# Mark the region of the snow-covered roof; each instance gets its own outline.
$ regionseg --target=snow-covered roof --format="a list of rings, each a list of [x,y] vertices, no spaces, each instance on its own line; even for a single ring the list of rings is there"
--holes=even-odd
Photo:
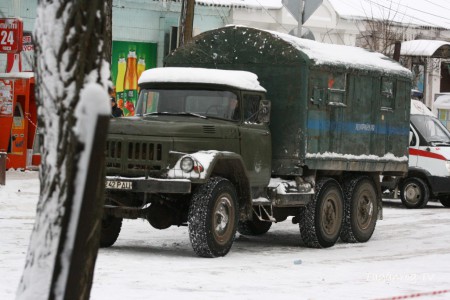
[[[321,64],[342,65],[349,68],[358,68],[374,70],[381,72],[389,71],[400,74],[404,76],[410,76],[411,72],[395,61],[378,52],[371,52],[362,48],[342,45],[329,44],[303,39],[282,33],[274,32],[270,32],[275,36],[280,38],[291,44],[296,48],[304,53],[317,64]]]
[[[417,100],[411,100],[411,115],[427,115],[435,117],[435,115],[429,110],[425,104]]]
[[[328,0],[339,16],[344,19],[379,20],[389,20],[403,24],[409,24],[419,26],[425,26],[438,27],[450,29],[450,18],[448,17],[450,8],[448,0],[419,1],[403,0],[350,0]]]
[[[401,47],[401,55],[408,56],[426,56],[430,57],[441,47],[445,45],[450,46],[450,43],[448,42],[437,40],[412,40],[408,41],[402,42]]]
[[[433,107],[436,109],[444,109],[449,110],[450,108],[450,94],[446,94],[448,95],[442,95],[437,97],[437,98],[433,104]]]
[[[139,84],[146,83],[166,83],[170,82],[212,84],[222,85],[234,87],[245,90],[260,91],[266,91],[259,83],[257,75],[253,73],[245,71],[236,71],[200,68],[190,68],[169,67],[165,68],[155,68],[144,71],[140,77],[138,82]]]
[[[283,6],[281,0],[196,0],[196,3],[200,5],[214,6],[237,7],[253,8],[268,9],[279,9]]]

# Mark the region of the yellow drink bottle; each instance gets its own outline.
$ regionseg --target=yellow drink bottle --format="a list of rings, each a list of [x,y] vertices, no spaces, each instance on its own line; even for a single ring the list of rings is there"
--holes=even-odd
[[[124,112],[125,116],[134,116],[135,108],[137,100],[137,66],[136,61],[137,59],[135,50],[130,50],[128,54],[127,61],[127,67],[125,75],[124,89],[125,93],[125,110]]]
[[[145,71],[146,64],[145,63],[145,59],[142,57],[140,57],[137,64],[137,75],[138,81],[143,71]],[[140,89],[139,88],[138,86],[138,93]]]
[[[142,58],[139,58],[137,66],[137,76],[138,80],[139,78],[144,70],[145,70],[146,65],[145,60],[145,59],[141,57]]]

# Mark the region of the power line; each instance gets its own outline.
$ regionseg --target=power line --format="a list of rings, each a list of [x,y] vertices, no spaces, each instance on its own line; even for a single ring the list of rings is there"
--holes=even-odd
[[[371,0],[364,0],[364,1],[377,6],[400,14],[404,16],[404,17],[408,17],[412,19],[418,20],[427,24],[432,27],[442,27],[437,24],[418,18],[416,17],[418,16],[412,16],[403,12],[395,11],[391,8],[386,6],[379,3],[377,3]],[[439,16],[433,14],[424,12],[424,11],[405,6],[400,3],[391,1],[391,3],[397,4],[399,7],[402,6],[408,8],[406,9],[416,10],[416,11],[435,16]],[[447,19],[440,16],[438,17],[445,19]],[[421,24],[416,24],[419,25]]]
[[[230,22],[229,21],[229,20],[226,13],[222,8],[220,11],[218,7],[219,5],[215,3],[215,0],[211,0],[214,5],[213,6],[217,12],[219,16],[223,21],[225,24]],[[222,13],[221,15],[221,11],[222,9]]]
[[[414,10],[419,12],[426,13],[420,10],[406,6],[401,2],[390,1],[391,4],[395,4],[399,9],[395,10],[391,7],[375,2],[371,0],[363,0],[368,4],[372,19],[379,19],[374,15],[373,8],[377,6],[380,10],[380,13],[393,12],[397,15],[404,17],[400,19],[408,18],[409,20],[408,24],[412,24],[422,26],[426,26],[426,24],[431,27],[442,27],[435,23],[430,22],[417,17],[418,16],[413,16],[405,12],[409,9]],[[366,11],[366,9],[360,1],[362,11],[364,12],[366,18],[370,17],[369,16]],[[348,2],[343,1],[340,3],[344,3],[348,7],[354,8],[354,5]],[[388,18],[388,20],[398,23],[402,24],[402,21]],[[418,20],[425,24],[414,23],[410,20]],[[404,8],[404,11],[401,11],[400,8]]]
[[[433,2],[429,0],[423,0],[440,8],[442,8],[448,10],[450,10],[450,8],[448,7],[443,6],[439,4]]]
[[[259,1],[260,0],[256,0],[256,1],[267,14],[279,25],[288,33],[289,33],[289,30],[283,26],[284,25],[280,23],[276,18],[272,16],[269,12]],[[301,33],[300,34],[301,36]]]
[[[414,8],[415,7],[406,6],[401,3],[396,3],[392,1],[392,3],[394,3],[398,5],[399,6],[403,6],[409,9],[416,11],[433,16],[444,19],[445,20],[449,20],[447,19],[449,18],[438,15],[434,14],[418,9]]]

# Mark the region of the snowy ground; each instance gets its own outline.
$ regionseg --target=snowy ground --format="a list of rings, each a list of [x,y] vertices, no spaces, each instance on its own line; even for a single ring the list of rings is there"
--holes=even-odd
[[[404,208],[398,200],[385,201],[384,220],[379,221],[373,237],[367,244],[345,244],[340,242],[330,249],[309,249],[300,244],[298,227],[287,221],[274,225],[267,235],[260,237],[247,237],[238,235],[231,251],[226,257],[214,259],[197,258],[191,248],[187,228],[172,228],[160,231],[152,228],[146,221],[125,221],[122,232],[116,244],[108,249],[101,249],[97,261],[91,299],[294,299],[377,299],[421,293],[420,299],[450,299],[450,210],[434,202],[420,210],[409,210]],[[39,187],[37,172],[25,172],[7,171],[6,186],[0,186],[0,279],[0,299],[14,299],[23,266],[33,222]],[[439,295],[429,295],[434,291],[447,291]]]

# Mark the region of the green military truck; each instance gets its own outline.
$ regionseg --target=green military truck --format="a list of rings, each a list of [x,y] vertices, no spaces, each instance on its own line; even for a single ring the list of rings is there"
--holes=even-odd
[[[119,234],[123,218],[144,218],[157,229],[187,225],[192,246],[197,255],[204,257],[224,256],[230,251],[237,230],[244,235],[258,235],[266,233],[273,223],[288,219],[300,226],[300,236],[305,246],[319,248],[333,246],[339,238],[344,242],[367,242],[371,237],[382,211],[380,184],[380,175],[403,176],[408,168],[408,148],[410,109],[410,72],[383,55],[352,47],[324,44],[277,33],[239,26],[231,26],[206,32],[196,37],[193,42],[175,51],[164,60],[167,67],[145,71],[139,80],[140,93],[135,117],[112,119],[106,149],[107,174],[105,214],[102,225],[101,246],[106,247],[113,245]]]

